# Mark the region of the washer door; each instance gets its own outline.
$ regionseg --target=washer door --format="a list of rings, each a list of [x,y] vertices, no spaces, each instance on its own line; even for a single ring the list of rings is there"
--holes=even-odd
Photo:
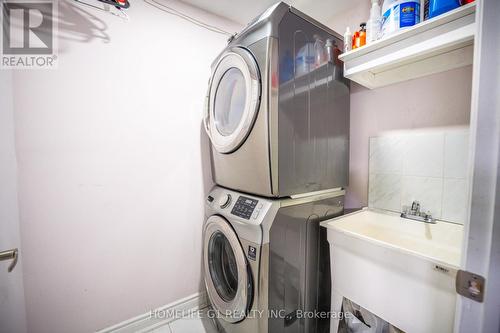
[[[207,99],[206,112],[208,118],[205,122],[206,129],[216,150],[221,153],[231,153],[240,147],[250,132],[258,112],[260,101],[260,84],[258,67],[250,52],[240,47],[235,47],[224,54],[219,61],[213,74]]]
[[[236,234],[230,225],[226,220],[219,216],[214,215],[209,218],[205,226],[204,235],[204,265],[205,281],[207,292],[214,309],[219,311],[222,318],[227,321],[233,323],[243,320],[249,308],[250,304],[252,289],[251,279],[245,255]]]

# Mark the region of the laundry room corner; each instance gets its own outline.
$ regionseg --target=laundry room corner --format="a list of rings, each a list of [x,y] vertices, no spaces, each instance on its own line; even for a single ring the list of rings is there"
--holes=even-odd
[[[374,90],[369,89],[355,82],[351,82],[350,139],[350,159],[351,165],[349,177],[349,189],[346,196],[346,208],[353,209],[368,206],[368,176],[369,138],[383,135],[390,132],[407,132],[421,128],[438,130],[450,127],[467,127],[470,121],[470,106],[472,78],[472,66],[466,66],[457,69],[423,77]],[[359,28],[359,22],[366,20],[366,14],[370,8],[370,1],[365,1],[336,15],[327,22],[332,29],[342,31],[348,26],[353,32]]]
[[[0,0],[0,333],[500,333],[500,93],[500,30],[498,26],[499,0]]]

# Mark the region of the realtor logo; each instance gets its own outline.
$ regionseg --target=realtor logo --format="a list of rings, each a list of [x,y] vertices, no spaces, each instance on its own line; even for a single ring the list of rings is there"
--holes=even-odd
[[[4,0],[1,7],[2,13],[2,55],[1,68],[53,68],[57,58],[54,52],[54,34],[55,26],[54,22],[56,2],[44,0],[33,1],[27,0]]]

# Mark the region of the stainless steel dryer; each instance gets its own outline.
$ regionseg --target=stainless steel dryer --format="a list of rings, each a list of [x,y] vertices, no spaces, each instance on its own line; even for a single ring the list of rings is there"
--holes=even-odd
[[[222,331],[229,333],[256,333],[329,332],[329,318],[312,318],[300,314],[319,312],[329,313],[330,309],[330,272],[329,249],[326,237],[326,230],[319,227],[319,222],[343,214],[344,191],[328,191],[309,196],[292,199],[270,199],[244,194],[216,186],[208,196],[206,202],[207,219],[204,226],[203,262],[206,288],[211,305],[219,316],[217,322]]]
[[[233,39],[213,63],[208,92],[206,97],[204,123],[212,144],[212,168],[214,181],[218,184],[230,188],[267,197],[280,197],[346,186],[348,182],[349,133],[349,83],[343,78],[342,66],[337,57],[342,47],[342,38],[338,34],[290,6],[282,2],[275,5],[258,17]]]

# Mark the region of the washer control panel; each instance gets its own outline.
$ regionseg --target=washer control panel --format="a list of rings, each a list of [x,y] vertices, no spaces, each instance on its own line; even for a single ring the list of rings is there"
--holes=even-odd
[[[231,195],[229,194],[225,194],[221,196],[219,200],[219,204],[220,208],[224,208],[228,207],[231,202]]]
[[[250,198],[243,196],[239,196],[231,211],[231,214],[235,215],[248,220],[251,218],[258,204],[258,200]],[[257,218],[258,214],[258,211],[256,211],[257,215],[253,218]]]
[[[227,219],[255,225],[262,223],[266,216],[269,209],[272,207],[273,201],[265,198],[260,198],[219,187],[215,187],[206,198],[205,204],[207,209],[206,214],[212,215],[217,214],[224,216]]]

